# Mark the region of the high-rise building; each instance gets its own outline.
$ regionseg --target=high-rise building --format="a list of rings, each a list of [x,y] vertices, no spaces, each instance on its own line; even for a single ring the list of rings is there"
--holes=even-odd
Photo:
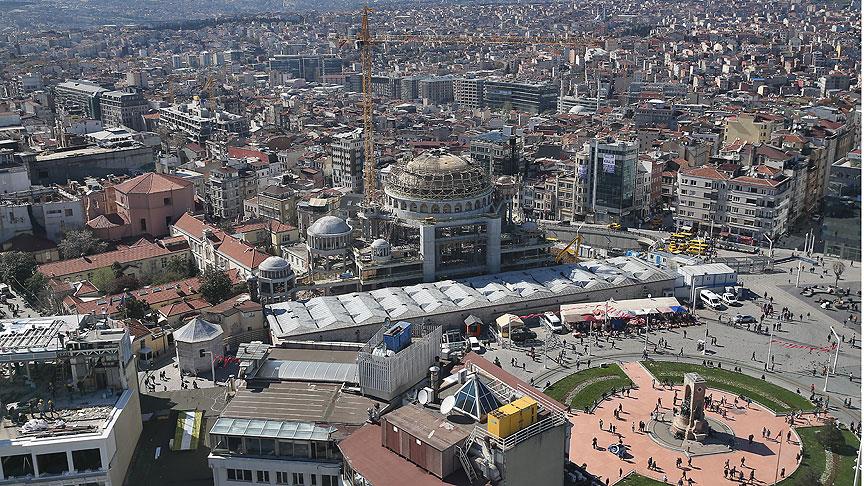
[[[109,127],[125,126],[140,131],[144,131],[144,122],[143,115],[148,113],[150,109],[148,101],[138,92],[133,89],[127,89],[122,91],[110,91],[100,93],[100,99],[101,119],[104,126]]]
[[[363,192],[363,168],[364,164],[363,133],[362,129],[358,128],[349,132],[334,135],[333,140],[330,145],[332,161],[332,177],[333,187],[339,187],[350,188],[351,192],[359,193]]]
[[[511,109],[535,114],[556,109],[559,89],[554,84],[537,84],[503,81],[485,80],[484,85],[484,104],[492,108],[506,111]]]
[[[470,154],[473,161],[485,169],[493,177],[504,175],[515,175],[519,173],[521,166],[521,159],[522,145],[521,138],[515,135],[511,126],[505,126],[502,130],[488,132],[473,138],[470,143]]]
[[[334,74],[338,74],[342,72],[342,59],[333,55],[295,55],[297,54],[285,55],[279,54],[268,59],[268,66],[270,70],[289,73],[292,77],[312,82],[316,82],[321,81],[323,75]]]
[[[453,80],[453,95],[454,101],[468,108],[478,108],[483,106],[484,102],[484,80],[479,78],[457,78]]]
[[[440,77],[433,77],[422,79],[418,82],[419,97],[431,104],[444,104],[453,101],[453,78],[445,75]]]
[[[101,118],[100,101],[100,94],[110,91],[92,82],[84,80],[78,81],[68,81],[58,84],[54,90],[55,103],[59,112],[65,115],[73,115],[97,120]]]
[[[609,139],[594,139],[583,146],[583,156],[587,156],[587,162],[577,175],[586,182],[587,209],[594,214],[594,221],[611,222],[629,222],[636,216],[635,211],[637,204],[636,197],[636,186],[638,155],[638,143]]]

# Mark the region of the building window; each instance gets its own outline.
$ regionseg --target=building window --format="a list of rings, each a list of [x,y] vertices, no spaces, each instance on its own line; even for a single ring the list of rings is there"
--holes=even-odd
[[[227,469],[227,478],[231,481],[252,482],[252,471],[243,469]]]
[[[69,466],[66,454],[65,452],[57,452],[37,455],[36,458],[37,463],[40,474],[53,475],[60,475],[69,471]]]
[[[172,204],[172,199],[169,197],[167,197],[163,199],[163,204],[166,206],[171,206]]]
[[[140,221],[140,225],[141,231],[147,231],[147,227],[146,220],[145,218],[141,218]]]
[[[322,475],[322,482],[321,486],[339,486],[339,483],[338,476],[332,475]]]
[[[276,484],[289,484],[289,473],[280,471],[276,471]]]
[[[101,454],[98,448],[90,449],[72,451],[73,467],[76,472],[94,471],[101,470],[102,468]],[[144,348],[144,343],[142,340],[141,344]]]
[[[269,471],[256,471],[257,473],[257,482],[262,483],[269,483]]]
[[[292,477],[293,485],[295,486],[299,486],[304,485],[304,474],[302,473],[292,473]]]

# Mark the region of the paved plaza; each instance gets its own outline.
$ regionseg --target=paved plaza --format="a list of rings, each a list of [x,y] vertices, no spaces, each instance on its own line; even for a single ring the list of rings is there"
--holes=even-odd
[[[665,478],[673,485],[681,478],[692,478],[695,484],[722,484],[726,462],[749,479],[752,470],[757,484],[770,484],[781,471],[788,476],[797,466],[797,455],[800,450],[799,440],[794,429],[788,442],[785,435],[791,430],[784,417],[780,417],[754,403],[748,406],[742,402],[735,406],[735,395],[711,389],[708,392],[716,403],[725,398],[726,418],[717,413],[705,412],[709,420],[722,423],[734,432],[734,449],[725,447],[702,454],[698,453],[699,444],[685,441],[676,448],[661,445],[639,429],[639,421],[649,422],[660,399],[658,412],[664,415],[664,422],[656,427],[667,427],[672,415],[672,406],[681,404],[682,386],[662,389],[652,386],[652,376],[639,363],[626,363],[621,366],[637,387],[626,395],[617,395],[601,403],[593,413],[577,412],[570,417],[574,427],[570,445],[570,459],[577,463],[588,463],[590,472],[613,484],[632,471],[661,481]],[[628,457],[620,459],[605,449],[620,441],[627,447]],[[796,422],[798,426],[821,423],[814,416],[808,415]],[[763,426],[771,431],[771,439],[762,437]],[[621,419],[615,419],[613,412],[621,405]],[[648,469],[648,458],[656,462],[657,468]],[[592,448],[593,438],[597,438],[598,448]],[[615,424],[615,433],[608,431],[611,424]],[[678,403],[672,404],[677,390]],[[747,440],[751,434],[754,438],[752,444]],[[679,458],[682,464],[680,468],[676,463]]]

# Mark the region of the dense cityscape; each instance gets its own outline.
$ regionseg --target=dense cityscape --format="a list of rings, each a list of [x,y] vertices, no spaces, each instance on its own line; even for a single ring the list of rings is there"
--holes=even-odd
[[[186,485],[393,486],[411,485],[584,486],[718,485],[853,486],[861,485],[861,3],[856,1],[620,2],[397,2],[224,1],[12,0],[0,3],[0,240],[0,485],[62,486]]]

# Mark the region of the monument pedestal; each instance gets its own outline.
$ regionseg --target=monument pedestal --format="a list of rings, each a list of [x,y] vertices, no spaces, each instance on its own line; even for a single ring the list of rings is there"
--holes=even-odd
[[[684,379],[684,395],[679,413],[675,414],[669,430],[677,437],[687,440],[703,441],[707,438],[710,428],[704,417],[704,400],[706,389],[706,382],[701,376],[695,373],[686,373]]]

